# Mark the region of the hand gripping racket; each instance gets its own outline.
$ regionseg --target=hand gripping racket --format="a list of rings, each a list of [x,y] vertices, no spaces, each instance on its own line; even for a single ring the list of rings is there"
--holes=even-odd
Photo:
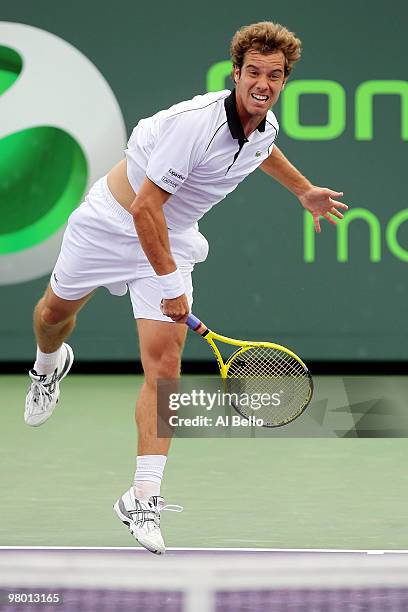
[[[309,404],[313,393],[313,381],[307,367],[297,355],[285,347],[269,342],[246,341],[228,338],[210,330],[191,313],[185,321],[189,328],[203,337],[211,347],[216,357],[225,391],[230,395],[230,402],[237,412],[247,419],[254,417],[262,420],[265,427],[280,427],[292,421],[302,414]],[[215,340],[238,348],[224,361]]]

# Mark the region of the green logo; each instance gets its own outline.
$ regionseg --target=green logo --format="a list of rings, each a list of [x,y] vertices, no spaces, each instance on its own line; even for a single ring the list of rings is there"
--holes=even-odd
[[[0,190],[2,205],[2,214],[0,218],[0,255],[24,250],[41,242],[52,234],[64,224],[69,214],[77,205],[85,190],[87,175],[87,165],[83,152],[76,141],[68,134],[60,129],[49,126],[40,126],[19,131],[0,139]],[[0,95],[4,94],[20,77],[23,62],[21,56],[13,49],[0,45]]]
[[[352,222],[361,222],[365,223],[369,238],[369,246],[368,257],[370,262],[375,263],[381,263],[383,243],[380,221],[373,212],[363,208],[354,208],[346,213],[342,222],[336,226],[337,236],[337,261],[341,263],[347,263],[349,260],[349,228]],[[402,224],[408,220],[408,209],[403,209],[392,216],[387,223],[385,230],[385,243],[392,255],[401,261],[408,262],[408,250],[403,247],[399,242],[398,237],[398,232]],[[315,235],[312,216],[305,210],[304,215],[304,261],[307,263],[314,263],[316,258],[315,247]]]
[[[339,138],[346,129],[346,91],[340,83],[330,80],[290,80],[283,90],[280,98],[282,130],[291,138],[296,140],[319,141],[333,140]],[[355,139],[361,141],[369,141],[374,139],[374,101],[376,96],[383,95],[399,96],[401,103],[401,140],[408,140],[408,82],[403,80],[371,80],[361,83],[356,89],[354,97],[354,105]],[[324,95],[327,101],[327,120],[325,125],[303,125],[300,119],[301,101],[303,96]],[[229,60],[216,63],[209,68],[206,81],[207,91],[217,91],[225,88],[227,79],[232,69],[232,64]]]
[[[328,80],[294,80],[288,82],[282,92],[280,112],[283,131],[290,137],[296,140],[315,141],[325,141],[338,139],[344,132],[346,127],[346,91],[339,82]],[[408,220],[408,209],[404,209],[394,214],[387,222],[383,237],[380,221],[372,211],[362,208],[353,208],[347,212],[343,221],[337,225],[337,250],[336,257],[338,262],[345,263],[349,261],[349,229],[351,223],[365,224],[369,239],[368,260],[373,263],[381,262],[384,244],[395,258],[408,263],[408,250],[401,245],[398,238],[398,232],[402,224]],[[376,95],[399,96],[401,107],[401,140],[408,141],[408,82],[403,80],[371,80],[362,83],[357,87],[354,96],[354,107],[355,139],[359,141],[370,141],[374,139],[374,102]],[[327,102],[327,119],[325,125],[302,125],[300,118],[302,96],[325,95]],[[231,61],[222,61],[216,63],[209,68],[206,82],[208,91],[215,91],[223,89],[232,69]],[[316,236],[311,215],[305,211],[303,228],[304,240],[304,262],[315,263],[315,242]]]
[[[0,193],[2,214],[0,218],[0,284],[23,282],[49,273],[55,262],[67,217],[81,202],[88,186],[105,173],[123,154],[126,134],[121,111],[109,86],[94,65],[69,43],[48,32],[23,24],[0,22],[0,114],[2,121],[0,128]]]

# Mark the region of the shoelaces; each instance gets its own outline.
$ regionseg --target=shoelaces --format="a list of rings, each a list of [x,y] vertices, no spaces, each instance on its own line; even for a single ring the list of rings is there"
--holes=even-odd
[[[149,503],[149,508],[147,509],[143,508],[143,507],[139,500],[135,499],[136,506],[136,510],[130,511],[131,515],[135,515],[135,521],[138,527],[143,527],[146,522],[153,523],[152,527],[156,526],[160,528],[160,514],[162,511],[183,512],[183,506],[167,504],[161,507],[157,504],[153,504]]]
[[[30,398],[30,404],[32,399],[33,407],[34,405],[41,410],[40,411],[45,409],[46,405],[46,401],[51,399],[51,394],[44,386],[41,382],[37,381],[33,381],[31,385],[30,392],[31,393]]]

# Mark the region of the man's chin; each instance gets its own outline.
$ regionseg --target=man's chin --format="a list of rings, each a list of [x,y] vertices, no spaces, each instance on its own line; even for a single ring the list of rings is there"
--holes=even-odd
[[[271,101],[269,100],[264,104],[258,104],[255,102],[252,101],[252,99],[248,109],[250,114],[254,116],[265,116],[270,108],[271,108]]]
[[[266,106],[263,108],[257,108],[251,107],[248,114],[254,118],[258,118],[261,120],[265,117],[270,107],[266,107]]]

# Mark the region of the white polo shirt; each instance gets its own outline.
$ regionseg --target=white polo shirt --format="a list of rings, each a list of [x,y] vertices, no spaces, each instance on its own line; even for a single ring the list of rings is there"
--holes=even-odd
[[[241,181],[258,167],[270,153],[279,130],[275,115],[270,111],[254,132],[246,139],[236,107],[235,91],[224,90],[196,96],[191,100],[181,102],[146,119],[142,119],[133,130],[126,151],[128,180],[136,193],[145,176],[172,195],[163,207],[169,229],[182,230],[190,228],[209,210],[234,190]]]

